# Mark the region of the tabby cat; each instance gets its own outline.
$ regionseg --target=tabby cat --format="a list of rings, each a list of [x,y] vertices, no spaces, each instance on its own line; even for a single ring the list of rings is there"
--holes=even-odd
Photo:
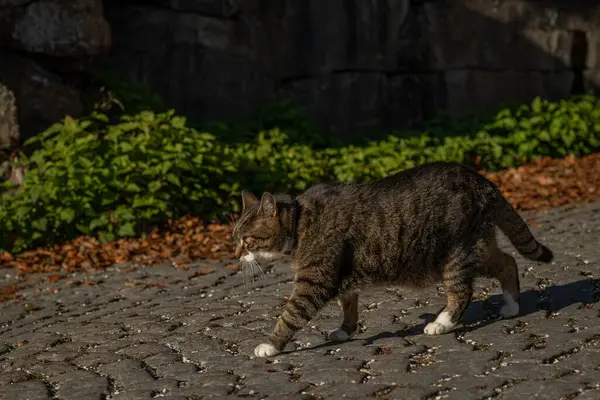
[[[424,165],[366,184],[323,183],[315,185],[296,198],[289,195],[264,193],[260,199],[247,191],[242,194],[243,212],[234,229],[233,237],[237,244],[236,255],[242,263],[249,263],[275,260],[287,254],[293,254],[294,289],[277,322],[268,343],[257,346],[254,352],[259,358],[278,355],[297,332],[331,300],[337,298],[343,314],[343,321],[340,327],[329,333],[329,340],[342,342],[349,339],[357,330],[358,312],[358,289],[368,286],[394,284],[422,288],[442,281],[447,295],[447,304],[434,321],[425,326],[424,334],[434,335],[446,333],[456,326],[472,298],[474,278],[487,277],[498,279],[502,287],[504,303],[499,312],[503,318],[515,317],[519,312],[520,283],[515,259],[498,248],[496,241],[496,225],[506,235],[521,254],[531,260],[550,262],[554,254],[534,238],[527,225],[501,194],[494,184],[472,169],[460,164],[439,162]]]

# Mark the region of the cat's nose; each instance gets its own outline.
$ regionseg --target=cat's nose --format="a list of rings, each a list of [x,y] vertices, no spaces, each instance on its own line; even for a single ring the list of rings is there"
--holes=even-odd
[[[235,252],[235,256],[236,258],[240,258],[242,256],[243,252],[243,248],[240,246],[236,246]]]

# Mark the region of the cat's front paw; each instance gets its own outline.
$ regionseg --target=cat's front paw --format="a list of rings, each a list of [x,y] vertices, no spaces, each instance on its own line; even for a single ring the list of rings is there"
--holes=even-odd
[[[424,329],[424,333],[430,335],[437,335],[446,333],[452,330],[456,324],[452,322],[450,317],[447,312],[441,312],[436,319],[436,320],[426,325]]]
[[[430,335],[437,335],[445,333],[449,330],[443,325],[439,323],[434,321],[426,325],[424,329],[424,333]]]
[[[347,332],[340,328],[338,328],[331,331],[328,336],[329,340],[335,342],[344,342],[348,340],[352,337],[352,335],[347,333]]]
[[[272,345],[263,343],[257,346],[254,351],[255,356],[260,357],[271,357],[280,354],[280,351]]]

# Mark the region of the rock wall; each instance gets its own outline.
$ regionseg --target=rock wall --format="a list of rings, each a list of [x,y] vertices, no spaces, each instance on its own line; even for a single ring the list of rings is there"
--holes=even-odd
[[[503,103],[529,101],[536,95],[556,99],[597,87],[600,82],[600,2],[581,0],[240,0],[0,0],[0,78],[16,95],[20,126],[27,136],[67,114],[76,115],[83,109],[80,78],[93,67],[108,67],[127,72],[156,91],[173,107],[197,121],[236,117],[253,112],[270,100],[287,99],[306,107],[321,126],[345,133],[414,125],[446,108],[457,114],[498,107]]]
[[[457,114],[496,107],[506,102],[530,100],[537,95],[555,99],[596,87],[600,77],[598,53],[600,42],[600,3],[588,1],[486,0],[213,0],[195,1],[157,0],[137,2],[126,6],[117,1],[106,3],[106,16],[113,29],[114,44],[110,58],[112,65],[126,69],[161,93],[171,104],[197,120],[220,118],[249,112],[269,99],[285,98],[307,107],[322,125],[345,132],[413,125],[445,108]]]

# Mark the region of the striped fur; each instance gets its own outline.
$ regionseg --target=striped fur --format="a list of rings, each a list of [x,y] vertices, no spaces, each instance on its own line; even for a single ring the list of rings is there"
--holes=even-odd
[[[535,239],[526,223],[506,200],[500,196],[498,201],[499,215],[495,222],[519,252],[525,257],[534,261],[550,262],[553,258],[553,254],[550,249],[540,243]]]
[[[498,249],[496,242],[496,225],[502,230],[521,253],[530,259],[549,262],[553,253],[535,240],[525,222],[502,196],[494,184],[470,168],[454,163],[431,163],[368,184],[352,185],[333,183],[315,185],[298,197],[265,193],[260,200],[247,191],[243,195],[243,213],[235,228],[233,236],[239,247],[236,253],[241,259],[257,259],[262,255],[283,254],[293,250],[294,289],[276,324],[269,343],[260,346],[254,351],[257,356],[273,355],[282,350],[295,334],[329,302],[337,298],[343,314],[341,327],[331,333],[331,340],[347,340],[357,330],[358,312],[358,291],[366,286],[392,284],[416,287],[426,287],[437,282],[444,283],[447,296],[447,305],[435,321],[426,326],[425,334],[438,334],[448,332],[457,324],[471,300],[473,280],[480,275],[500,280],[506,303],[500,312],[506,318],[517,314],[520,288],[517,266],[514,258]]]

